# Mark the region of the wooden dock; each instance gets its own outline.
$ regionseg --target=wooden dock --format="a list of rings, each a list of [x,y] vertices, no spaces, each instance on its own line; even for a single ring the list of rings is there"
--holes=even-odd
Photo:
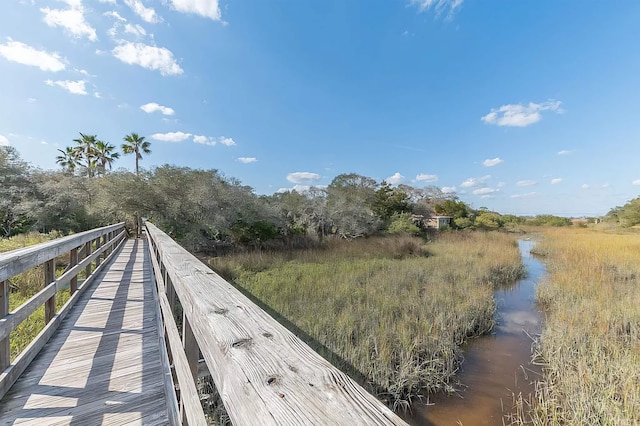
[[[161,359],[161,349],[159,343],[153,278],[147,240],[131,239],[84,292],[57,331],[0,403],[0,425],[91,425],[98,424],[131,425],[137,424],[152,425],[168,424],[165,396],[165,375]]]

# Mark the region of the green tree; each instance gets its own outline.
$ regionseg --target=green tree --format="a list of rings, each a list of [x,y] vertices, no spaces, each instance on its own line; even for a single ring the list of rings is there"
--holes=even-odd
[[[418,226],[414,222],[411,218],[411,214],[407,213],[396,213],[392,215],[390,223],[387,230],[388,234],[406,234],[415,235],[419,234],[420,230]]]
[[[77,156],[79,164],[82,164],[86,172],[86,177],[93,177],[97,166],[96,155],[97,135],[88,135],[80,133],[81,137],[73,140],[73,141],[77,145],[73,148]]]
[[[114,150],[118,149],[115,146],[103,141],[97,141],[95,147],[95,157],[97,162],[97,166],[98,172],[103,174],[106,173],[107,166],[111,171],[113,161],[119,158],[120,154]]]
[[[474,223],[477,228],[492,230],[502,227],[504,223],[502,218],[500,214],[493,212],[488,211],[484,210],[475,219]]]
[[[377,185],[374,179],[353,173],[337,175],[327,188],[327,207],[329,216],[335,232],[339,235],[346,238],[354,238],[371,234],[379,228],[380,220],[373,210]]]
[[[80,157],[78,151],[72,147],[66,147],[65,150],[57,149],[61,154],[56,157],[56,163],[60,165],[67,174],[73,174],[76,168],[79,164]]]
[[[146,141],[144,136],[139,136],[137,133],[133,132],[131,134],[124,137],[125,143],[121,146],[124,154],[127,155],[131,154],[135,154],[135,165],[136,175],[140,174],[139,173],[139,161],[143,158],[142,154],[151,154],[150,146],[150,142]]]
[[[391,217],[395,214],[410,212],[411,206],[409,195],[401,189],[393,187],[384,180],[375,192],[375,197],[373,203],[373,210],[383,222],[388,222]]]
[[[10,146],[0,146],[0,236],[6,237],[27,231],[31,223],[27,214],[30,209],[26,206],[34,196],[34,190],[33,183],[31,179],[31,169],[27,162],[22,160],[17,150]]]

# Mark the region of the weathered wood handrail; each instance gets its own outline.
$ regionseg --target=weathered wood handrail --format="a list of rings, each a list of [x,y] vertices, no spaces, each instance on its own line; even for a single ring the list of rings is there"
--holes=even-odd
[[[4,395],[20,376],[53,334],[85,288],[100,269],[100,262],[105,263],[125,239],[127,234],[124,222],[60,238],[44,243],[0,254],[0,399]],[[40,265],[44,266],[43,289],[13,311],[9,313],[9,279]],[[12,363],[10,361],[10,333],[42,305],[45,306],[45,327]],[[69,254],[69,266],[61,276],[56,279],[55,266],[55,258],[67,253]],[[70,288],[70,299],[56,312],[55,297],[59,289]],[[87,275],[81,286],[78,286],[78,275],[83,268]],[[79,253],[84,257],[79,261]],[[96,264],[92,271],[92,263]]]
[[[204,418],[195,387],[198,375],[198,360],[201,353],[231,420],[235,425],[302,425],[306,424],[391,425],[405,424],[399,417],[345,374],[332,365],[245,296],[152,224],[147,222],[146,226],[158,288],[158,295],[166,338],[180,388],[180,403],[173,403],[174,417],[190,424],[203,424]],[[182,307],[183,331],[181,340],[173,318],[176,298]]]

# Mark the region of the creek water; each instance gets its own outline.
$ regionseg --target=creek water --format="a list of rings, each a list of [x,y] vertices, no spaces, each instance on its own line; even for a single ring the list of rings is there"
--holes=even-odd
[[[541,315],[536,308],[535,299],[535,289],[539,279],[546,273],[544,264],[529,253],[536,241],[530,240],[518,240],[519,248],[522,260],[527,270],[527,276],[510,286],[496,290],[494,294],[497,302],[496,325],[492,333],[468,341],[463,348],[464,361],[456,378],[460,383],[458,392],[452,395],[440,395],[430,396],[428,403],[415,404],[412,416],[407,421],[413,425],[503,425],[503,415],[510,413],[514,395],[522,394],[524,398],[534,392],[533,381],[539,377],[540,369],[530,364],[532,339],[526,334],[533,336],[540,333]]]

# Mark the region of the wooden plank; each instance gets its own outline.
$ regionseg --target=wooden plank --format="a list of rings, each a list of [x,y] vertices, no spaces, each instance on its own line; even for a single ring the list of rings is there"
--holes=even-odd
[[[9,281],[0,281],[0,318],[4,318],[9,312]],[[0,338],[0,371],[4,370],[10,363],[10,340],[7,334],[7,336]]]
[[[171,362],[167,350],[167,346],[165,328],[160,306],[159,293],[164,293],[164,284],[155,246],[147,232],[146,237],[148,244],[152,266],[151,270],[153,275],[152,281],[156,284],[151,286],[153,295],[157,325],[156,323],[160,349],[160,356],[164,378],[164,386],[167,405],[167,413],[170,425],[175,426],[180,425],[179,408],[171,371]]]
[[[3,319],[0,319],[0,340],[4,339],[23,321],[49,299],[59,290],[65,288],[65,284],[69,283],[74,276],[87,264],[88,264],[99,255],[99,251],[96,251],[73,268],[72,268],[56,280],[55,280],[15,310],[8,315],[5,315]],[[124,238],[124,230],[115,241],[119,241],[120,238]],[[51,278],[51,272],[49,269],[49,276],[45,281]],[[107,246],[100,249],[106,251]]]
[[[64,237],[44,243],[3,253],[0,254],[0,281],[4,281],[11,277],[42,264],[48,260],[53,259],[70,251],[72,248],[77,247],[86,242],[91,241],[106,232],[119,229],[124,227],[124,223],[120,223]]]
[[[195,382],[190,370],[187,358],[182,347],[182,342],[176,325],[173,318],[169,303],[165,294],[159,293],[159,300],[170,350],[174,362],[174,366],[180,389],[181,401],[181,417],[185,422],[185,416],[189,426],[201,425],[203,426],[207,424],[196,387]]]
[[[190,322],[192,330],[231,420],[234,424],[249,425],[294,425],[317,424],[319,419],[325,424],[374,425],[402,425],[407,424],[381,402],[315,352],[231,285],[212,271],[148,221],[145,228],[158,247],[162,264],[166,267],[168,276]],[[169,309],[168,302],[160,295],[165,319]],[[174,358],[176,369],[184,367]]]
[[[58,328],[61,322],[66,316],[76,302],[82,295],[84,291],[91,283],[100,272],[102,268],[94,271],[83,283],[83,284],[75,294],[70,297],[60,310],[36,337],[21,353],[13,362],[13,363],[0,374],[0,401],[37,355]],[[115,251],[107,260],[109,260],[117,255],[124,244],[125,240],[123,240]],[[101,266],[108,265],[107,261]]]
[[[56,293],[56,283],[54,281],[15,310],[0,320],[0,339],[8,338],[11,332],[23,321]]]
[[[55,287],[55,259],[52,259],[45,262],[44,267],[44,283],[43,288],[47,288],[53,283]],[[47,298],[44,304],[45,306],[45,323],[49,323],[55,314],[56,313],[55,296],[56,292],[55,292],[48,298]]]
[[[69,254],[69,267],[72,268],[78,264],[78,249],[77,247],[73,249],[72,249]],[[70,281],[70,294],[76,293],[77,289],[77,274],[74,274]]]

